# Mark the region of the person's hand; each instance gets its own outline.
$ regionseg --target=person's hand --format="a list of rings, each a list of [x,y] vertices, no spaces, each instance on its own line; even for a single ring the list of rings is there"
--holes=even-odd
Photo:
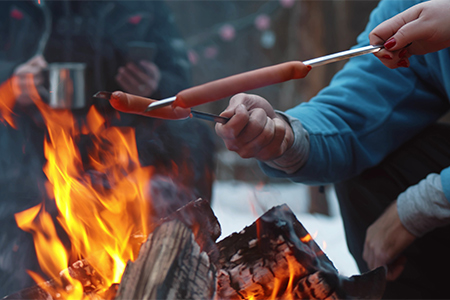
[[[431,0],[414,6],[395,16],[377,26],[369,35],[370,43],[374,45],[384,44],[385,48],[375,54],[381,61],[385,65],[390,68],[405,67],[409,67],[409,62],[408,58],[413,55],[420,55],[441,50],[450,46],[450,5],[448,0]]]
[[[42,55],[38,55],[33,57],[26,62],[20,65],[14,70],[12,79],[13,85],[14,94],[16,99],[16,103],[23,105],[29,105],[33,103],[32,97],[39,97],[39,93],[37,96],[35,91],[43,92],[43,85],[44,81],[43,70],[47,67],[47,63]]]
[[[293,144],[294,136],[291,127],[281,116],[277,115],[271,105],[263,98],[257,95],[239,94],[231,98],[229,105],[221,115],[227,117],[232,118],[225,124],[221,124],[217,123],[215,129],[217,134],[223,139],[226,146],[229,150],[237,152],[243,158],[249,158],[253,157],[262,161],[272,160],[280,156]]]
[[[136,95],[145,97],[149,97],[157,90],[161,76],[160,72],[157,66],[153,62],[143,60],[139,62],[139,67],[132,63],[128,63],[124,66],[119,68],[118,73],[116,76],[116,80],[121,87],[127,92]]]
[[[398,215],[396,201],[390,205],[386,211],[367,229],[365,243],[363,253],[363,258],[367,263],[370,269],[373,269],[380,266],[387,266],[387,280],[395,280],[402,272],[406,263],[406,258],[400,254],[416,239],[402,224]]]

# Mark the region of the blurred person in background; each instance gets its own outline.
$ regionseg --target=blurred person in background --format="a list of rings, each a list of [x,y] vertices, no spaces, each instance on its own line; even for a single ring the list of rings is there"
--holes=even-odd
[[[308,102],[283,112],[276,112],[266,100],[256,95],[240,94],[233,97],[222,115],[232,119],[226,124],[216,124],[216,133],[223,138],[228,149],[235,151],[243,157],[254,157],[260,160],[263,170],[271,176],[288,178],[294,181],[315,185],[334,183],[346,232],[347,244],[362,273],[382,265],[386,266],[388,283],[384,295],[385,299],[448,299],[447,276],[443,275],[450,266],[448,247],[450,241],[450,125],[437,121],[449,110],[450,86],[450,2],[446,0],[420,1],[409,0],[401,1],[382,0],[372,13],[367,27],[357,40],[358,46],[384,44],[385,48],[376,54],[352,58],[324,89]]]
[[[48,100],[45,72],[50,63],[76,62],[86,63],[86,105],[72,110],[75,118],[82,122],[91,106],[95,106],[110,126],[123,126],[135,128],[137,145],[141,164],[155,166],[155,174],[152,180],[153,203],[157,218],[164,216],[189,201],[199,198],[211,200],[214,165],[214,144],[210,128],[201,120],[167,121],[119,113],[111,107],[108,101],[91,98],[98,91],[112,91],[119,90],[156,99],[172,96],[190,86],[190,68],[184,43],[176,30],[172,15],[163,1],[39,1],[0,1],[0,82],[4,83],[13,78],[20,91],[16,96],[13,111],[17,130],[5,123],[0,125],[0,169],[0,297],[34,284],[26,273],[27,269],[39,272],[31,235],[20,230],[15,223],[14,214],[40,203],[46,197],[44,186],[46,179],[42,169],[45,162],[43,145],[46,129],[42,118],[29,93],[30,75],[43,100]],[[148,51],[153,53],[152,58],[129,58],[133,45],[150,45]],[[82,156],[86,157],[89,140],[88,135],[78,143]],[[178,175],[172,174],[173,162],[187,167],[181,168]],[[0,95],[0,101],[5,101],[5,95]],[[146,54],[143,50],[138,48],[142,55]]]

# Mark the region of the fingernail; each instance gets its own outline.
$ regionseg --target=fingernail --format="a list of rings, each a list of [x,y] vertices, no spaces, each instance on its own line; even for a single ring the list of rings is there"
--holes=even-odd
[[[392,57],[386,54],[387,55],[383,55],[382,58],[387,59],[392,59]]]
[[[119,99],[123,94],[123,92],[121,91],[114,91],[111,95],[112,98],[116,98]]]
[[[403,48],[405,49],[402,49],[399,53],[399,58],[403,58],[406,54],[407,53],[407,49]]]
[[[388,50],[392,48],[396,45],[396,42],[395,38],[391,37],[393,38],[387,39],[389,40],[384,43],[384,47]]]
[[[308,65],[306,66],[308,70],[311,70],[312,68],[312,66]]]
[[[113,92],[110,98],[110,101],[113,105],[114,103],[118,103],[120,102],[120,98],[122,94],[122,92],[120,91],[117,91]]]
[[[405,60],[401,60],[396,64],[400,67],[403,67],[408,68],[409,66],[408,62]]]

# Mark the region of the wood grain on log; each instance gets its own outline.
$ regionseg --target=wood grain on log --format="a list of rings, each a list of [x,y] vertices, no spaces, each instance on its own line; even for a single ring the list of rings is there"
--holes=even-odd
[[[201,251],[191,230],[178,220],[174,220],[164,223],[153,232],[141,249],[138,259],[134,262],[129,262],[122,278],[116,298],[117,300],[142,299],[211,299],[215,290],[215,268],[210,262],[207,254]]]

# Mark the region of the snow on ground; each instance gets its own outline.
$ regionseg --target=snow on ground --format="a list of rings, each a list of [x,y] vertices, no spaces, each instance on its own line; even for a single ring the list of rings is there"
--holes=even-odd
[[[319,215],[312,215],[307,212],[309,197],[307,187],[301,184],[291,183],[274,183],[263,185],[257,185],[236,181],[216,181],[213,187],[212,208],[222,228],[222,234],[219,241],[232,233],[241,231],[245,227],[250,225],[262,214],[274,206],[286,203],[295,214],[297,218],[315,239],[316,243],[320,246],[342,275],[349,276],[359,274],[357,267],[347,248],[343,228],[336,197],[332,188],[327,191],[331,213],[330,217]]]

